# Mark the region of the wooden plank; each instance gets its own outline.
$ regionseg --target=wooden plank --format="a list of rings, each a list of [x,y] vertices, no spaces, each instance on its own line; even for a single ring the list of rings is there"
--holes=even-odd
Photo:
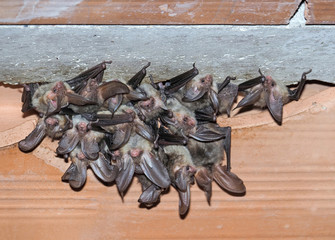
[[[300,0],[291,0],[279,1],[275,0],[267,1],[256,0],[238,1],[221,1],[217,0],[209,1],[151,1],[141,0],[119,1],[96,0],[48,1],[47,0],[35,1],[18,0],[8,1],[0,1],[0,23],[3,24],[287,24],[299,5]]]
[[[0,239],[157,239],[176,239],[186,238],[198,239],[221,238],[258,239],[335,239],[335,173],[334,163],[335,147],[335,104],[333,88],[310,84],[305,87],[301,102],[292,102],[285,106],[289,111],[303,109],[300,114],[286,117],[282,127],[272,123],[255,127],[240,127],[232,122],[242,117],[246,122],[261,114],[263,118],[267,113],[251,112],[240,113],[230,118],[230,122],[233,127],[232,140],[232,149],[233,171],[243,179],[247,188],[247,194],[242,197],[234,197],[226,194],[214,183],[211,206],[208,206],[203,192],[195,185],[191,187],[191,208],[187,217],[183,220],[178,217],[178,195],[173,188],[161,197],[161,203],[156,207],[149,210],[140,208],[137,201],[141,191],[138,183],[135,179],[122,202],[115,185],[106,186],[97,181],[89,169],[88,180],[84,188],[78,192],[72,190],[67,183],[61,182],[60,178],[69,164],[54,155],[55,144],[45,139],[40,147],[31,153],[26,154],[19,151],[16,145],[0,149]],[[11,91],[6,98],[8,102],[17,100],[21,92]],[[13,127],[18,119],[13,119]]]
[[[332,0],[309,0],[307,6],[307,14],[306,16],[307,24],[335,24],[335,2]]]

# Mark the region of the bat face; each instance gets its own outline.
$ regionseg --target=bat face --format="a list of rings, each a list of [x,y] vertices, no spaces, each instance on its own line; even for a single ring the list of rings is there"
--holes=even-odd
[[[204,96],[212,87],[213,83],[213,77],[210,75],[206,75],[206,76],[196,80],[194,80],[190,82],[186,85],[186,90],[184,96],[182,100],[186,102],[193,102],[198,100]]]
[[[41,113],[48,114],[54,113],[58,111],[68,103],[65,94],[69,86],[65,84],[62,82],[58,82],[54,83],[51,83],[43,85],[40,86],[35,92],[32,98],[32,104],[35,109],[36,110]]]

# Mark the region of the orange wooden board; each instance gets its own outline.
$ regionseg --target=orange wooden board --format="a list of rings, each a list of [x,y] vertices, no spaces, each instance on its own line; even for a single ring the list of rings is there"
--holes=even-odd
[[[307,24],[335,24],[335,2],[332,0],[309,0],[307,6],[307,14],[306,16]]]
[[[269,112],[234,113],[232,118],[221,121],[232,126],[232,170],[243,179],[247,188],[247,194],[242,197],[234,197],[226,194],[214,183],[211,206],[208,206],[203,192],[195,185],[191,188],[191,210],[183,221],[178,215],[178,195],[173,188],[161,198],[161,204],[150,210],[139,208],[137,201],[140,194],[140,186],[135,179],[122,202],[115,185],[105,186],[94,177],[90,170],[85,187],[79,192],[73,191],[68,185],[60,180],[69,163],[55,156],[54,149],[58,144],[47,139],[33,152],[26,154],[19,151],[16,144],[0,148],[0,239],[129,239],[204,238],[238,238],[242,239],[267,238],[279,239],[288,238],[335,239],[335,167],[334,163],[335,149],[335,109],[334,88],[309,84],[305,88],[301,101],[288,103],[285,107],[283,126],[279,126],[272,122],[267,122]],[[1,92],[8,96],[1,105],[18,100],[21,93],[15,88]],[[13,114],[13,118],[6,128],[1,130],[3,134],[18,123],[20,119]],[[244,123],[252,121],[257,117],[263,124],[250,126]],[[20,111],[18,103],[11,111]]]
[[[279,1],[275,0],[267,1],[256,0],[240,1],[221,1],[217,0],[209,1],[147,1],[143,0],[117,1],[96,0],[48,1],[44,0],[38,1],[28,1],[18,0],[6,1],[2,0],[0,3],[0,23],[5,24],[287,24],[299,5],[300,0],[291,0]]]

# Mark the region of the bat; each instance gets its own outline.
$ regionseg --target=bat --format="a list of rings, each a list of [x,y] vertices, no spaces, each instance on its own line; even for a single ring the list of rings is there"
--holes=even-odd
[[[138,201],[139,203],[143,205],[147,208],[151,208],[159,204],[160,200],[160,196],[161,194],[164,190],[150,181],[145,175],[141,174],[138,174],[136,175],[138,179],[142,189],[142,193],[139,198]]]
[[[60,138],[67,129],[71,128],[72,123],[68,117],[63,115],[52,115],[48,117],[44,117],[40,119],[39,120],[34,130],[24,139],[20,141],[18,145],[20,150],[24,152],[28,152],[33,150],[34,149],[41,143],[45,136],[48,136],[52,138],[52,139],[56,139]]]
[[[66,155],[71,153],[76,147],[80,145],[81,151],[87,159],[94,160],[98,158],[100,149],[99,148],[99,143],[104,137],[104,133],[96,131],[90,129],[90,123],[84,118],[80,115],[76,115],[72,117],[73,127],[65,132],[65,133],[60,140],[56,152],[60,155]]]
[[[239,102],[236,108],[244,107],[251,105],[262,108],[267,107],[275,121],[279,124],[282,124],[282,119],[283,105],[293,100],[299,100],[301,94],[305,84],[307,80],[307,76],[312,70],[307,71],[302,74],[301,79],[296,88],[292,90],[286,86],[280,81],[275,81],[269,76],[265,77],[259,68],[260,76],[242,83],[238,86],[238,90],[247,92],[246,96]]]
[[[213,180],[223,189],[232,194],[244,194],[246,190],[242,180],[236,175],[230,171],[231,169],[231,127],[220,127],[215,124],[208,124],[207,128],[221,133],[223,137],[222,139],[210,142],[202,142],[192,139],[188,142],[187,147],[191,155],[193,163],[197,169],[195,176],[196,181],[198,185],[205,193],[207,201],[210,205],[210,201],[212,193],[212,188],[211,183]],[[224,158],[224,152],[226,156],[226,165],[222,165]]]
[[[78,146],[70,154],[71,164],[62,177],[62,181],[69,182],[70,186],[75,189],[81,189],[86,182],[87,174],[87,168],[90,167],[96,176],[101,180],[105,182],[110,182],[114,181],[118,173],[118,169],[116,165],[111,165],[110,163],[102,153],[99,153],[98,159],[94,160],[87,159],[85,155]]]
[[[179,212],[180,216],[185,216],[189,210],[191,193],[190,192],[190,185],[194,183],[194,176],[196,169],[193,164],[191,156],[188,149],[184,146],[176,145],[172,145],[168,146],[165,146],[159,149],[159,155],[167,169],[171,180],[171,185],[177,190],[179,197]]]
[[[159,187],[164,189],[170,187],[170,180],[166,169],[163,164],[160,160],[157,155],[153,150],[153,144],[139,135],[134,133],[130,138],[127,144],[120,148],[119,150],[121,158],[121,167],[119,171],[118,177],[116,179],[116,183],[119,191],[122,195],[128,187],[133,177],[134,173],[140,174],[144,174],[150,181]]]
[[[121,104],[127,104],[128,102],[144,100],[147,100],[147,95],[145,91],[141,89],[140,85],[143,79],[145,78],[146,74],[146,69],[150,66],[151,62],[149,62],[138,72],[129,80],[126,83],[129,89],[129,93],[127,94],[118,94],[113,97],[112,97],[107,100],[109,112],[110,111],[113,113],[119,108]]]

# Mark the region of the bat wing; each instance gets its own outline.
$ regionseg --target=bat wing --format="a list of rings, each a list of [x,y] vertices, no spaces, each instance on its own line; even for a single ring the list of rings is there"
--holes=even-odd
[[[131,182],[134,174],[135,168],[134,162],[128,154],[126,154],[122,159],[122,161],[123,159],[122,166],[119,170],[118,176],[117,176],[116,180],[116,184],[120,193],[123,195],[123,194],[126,190]]]
[[[167,171],[165,167],[161,161],[151,153],[145,152],[142,154],[142,158],[140,164],[140,165],[144,173],[148,179],[158,186],[162,188],[168,188],[171,182]]]
[[[211,122],[215,123],[216,121],[216,115],[212,107],[208,106],[207,108],[202,109],[198,109],[194,111],[196,120],[197,120],[198,124],[202,124],[206,123]]]
[[[227,170],[226,166],[219,165],[215,165],[213,171],[213,179],[217,182],[220,187],[228,191],[233,193],[242,194],[246,192],[246,190],[245,186],[243,182],[238,176],[231,172]]]
[[[176,145],[185,145],[187,144],[187,140],[185,137],[169,133],[165,128],[161,126],[159,129],[158,133],[159,135],[157,142],[159,146]]]
[[[59,142],[58,146],[56,150],[57,153],[63,155],[72,152],[74,149],[78,144],[80,140],[80,138],[78,132],[74,128],[65,132],[65,133]]]
[[[23,113],[28,111],[31,109],[33,109],[32,100],[32,98],[35,92],[39,85],[38,83],[29,83],[24,85],[23,92],[21,98],[22,103],[23,101],[23,105],[21,110]]]
[[[270,91],[265,91],[265,100],[268,108],[271,114],[275,120],[279,123],[283,122],[282,121],[283,104],[281,95],[278,93],[274,91],[276,90],[272,88]]]
[[[186,188],[186,191],[182,192],[184,191],[176,190],[178,191],[179,199],[179,214],[182,216],[186,214],[189,209],[190,203],[190,185],[188,184]]]
[[[146,205],[151,205],[156,203],[159,202],[159,198],[162,191],[162,189],[154,184],[152,184],[144,190],[140,196],[138,200],[138,202],[142,203]]]
[[[94,160],[98,158],[99,156],[99,150],[100,152],[99,146],[95,138],[94,133],[93,133],[90,131],[82,138],[80,142],[81,144],[81,149],[83,153],[87,159]]]
[[[238,108],[243,107],[254,104],[259,99],[262,92],[263,92],[263,88],[257,88],[257,89],[248,93],[238,104],[235,108],[235,109]]]
[[[188,166],[186,166],[181,168],[175,172],[175,184],[178,189],[183,192],[187,191],[187,187],[189,183],[188,182],[187,170],[184,169]]]
[[[38,146],[45,136],[46,134],[46,127],[45,123],[43,119],[41,119],[38,123],[35,128],[25,139],[20,141],[18,145],[20,150],[24,152],[28,152],[31,151]]]
[[[78,94],[70,92],[66,92],[65,94],[68,100],[68,103],[80,106],[89,105],[93,105],[98,104],[95,101],[88,99]]]
[[[78,93],[86,86],[89,79],[96,78],[98,82],[101,82],[103,78],[104,71],[106,68],[106,64],[109,64],[113,62],[111,61],[105,61],[81,73],[77,76],[71,79],[66,81],[70,86],[72,90]]]
[[[133,122],[134,118],[134,115],[127,113],[123,113],[121,114],[107,115],[101,115],[97,114],[94,119],[95,122],[92,122],[91,125],[94,126],[104,127],[109,126],[125,123],[129,123]]]
[[[146,75],[146,70],[150,65],[151,64],[149,61],[147,65],[146,65],[130,79],[127,83],[129,85],[134,89],[135,89],[139,86]]]
[[[238,91],[243,91],[247,89],[251,88],[263,82],[262,81],[263,76],[258,76],[260,77],[257,77],[253,79],[251,79],[242,83],[238,85]]]
[[[208,203],[210,206],[210,202],[212,194],[212,177],[209,171],[205,168],[200,168],[195,175],[195,178],[198,185],[200,189],[204,191]]]
[[[93,161],[90,161],[90,166],[93,171],[99,178],[105,182],[111,182],[115,180],[117,176],[118,172],[118,167],[115,165],[111,165],[108,161],[103,154],[100,153],[98,159]]]
[[[81,188],[84,184],[86,180],[87,176],[87,168],[84,162],[79,160],[78,161],[71,163],[70,167],[67,169],[65,173],[62,177],[62,181],[70,182],[69,183],[72,188],[78,189]]]
[[[167,86],[164,89],[164,93],[168,95],[173,93],[177,91],[179,89],[184,86],[197,75],[198,75],[199,71],[198,70],[195,66],[195,64],[193,64],[193,68],[190,70],[171,79],[164,82]],[[165,83],[170,83],[168,84]]]

